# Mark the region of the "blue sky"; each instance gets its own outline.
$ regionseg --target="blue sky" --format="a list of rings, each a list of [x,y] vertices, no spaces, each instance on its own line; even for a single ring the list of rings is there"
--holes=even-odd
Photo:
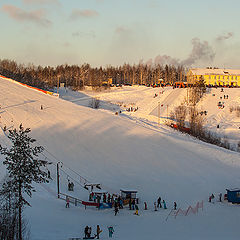
[[[236,0],[203,0],[199,1],[189,0],[110,0],[0,0],[0,13],[1,41],[0,48],[1,58],[9,58],[21,62],[45,65],[70,64],[82,64],[86,62],[94,66],[119,65],[126,63],[152,62],[154,63],[157,56],[161,63],[185,61],[192,67],[201,66],[212,66],[236,68],[240,68],[240,31],[239,27],[240,21],[239,13],[240,1]]]

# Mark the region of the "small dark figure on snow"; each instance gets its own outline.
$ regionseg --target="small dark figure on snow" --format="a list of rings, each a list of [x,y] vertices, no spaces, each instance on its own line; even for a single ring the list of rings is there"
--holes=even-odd
[[[85,238],[88,238],[88,228],[90,227],[86,226],[84,230]]]
[[[158,207],[162,208],[161,202],[161,198],[160,196],[157,200],[157,207],[160,208]]]
[[[108,195],[108,200],[107,200],[109,204],[111,201],[111,197],[109,193]]]
[[[103,230],[101,230],[99,225],[97,225],[97,232],[96,236],[98,240],[99,238],[99,236],[102,231]]]
[[[144,202],[144,210],[147,210],[147,204],[148,203]]]
[[[66,208],[69,208],[70,207],[69,203],[70,205],[70,201],[68,195],[66,198]]]
[[[219,196],[219,202],[222,202],[222,193],[220,193]]]
[[[119,211],[118,207],[119,206],[115,205],[115,211],[114,209],[115,213],[115,217]]]
[[[43,106],[41,105],[40,109],[43,110]]]
[[[129,210],[131,210],[131,204],[132,202],[130,197],[129,202]]]
[[[48,171],[48,179],[51,179],[51,174],[49,170]]]
[[[174,210],[178,209],[177,208],[177,204],[178,203],[174,202]]]
[[[135,199],[133,199],[132,202],[132,210],[136,209],[135,208]]]
[[[154,204],[154,211],[157,211],[157,205],[155,201]]]
[[[92,228],[90,226],[88,229],[88,238],[91,238],[91,234]]]

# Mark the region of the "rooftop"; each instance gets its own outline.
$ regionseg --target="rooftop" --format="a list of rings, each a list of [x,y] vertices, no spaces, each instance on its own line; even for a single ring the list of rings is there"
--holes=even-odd
[[[195,75],[240,75],[240,69],[222,69],[206,68],[194,68],[189,70]]]

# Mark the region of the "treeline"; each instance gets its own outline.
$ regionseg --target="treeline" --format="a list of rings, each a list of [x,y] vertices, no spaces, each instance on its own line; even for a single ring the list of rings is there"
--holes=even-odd
[[[44,67],[31,64],[26,65],[22,64],[18,64],[14,61],[6,59],[0,61],[0,74],[26,84],[47,90],[57,86],[60,83],[65,83],[65,86],[75,89],[80,89],[85,86],[100,87],[102,83],[112,78],[113,84],[156,84],[159,79],[163,79],[164,83],[168,84],[172,84],[178,81],[186,81],[186,69],[182,66],[165,65],[165,66],[160,65],[152,66],[144,64],[133,65],[125,64],[122,66],[116,67],[112,66],[93,68],[89,64],[77,65],[60,65],[56,67],[52,67],[48,66]]]

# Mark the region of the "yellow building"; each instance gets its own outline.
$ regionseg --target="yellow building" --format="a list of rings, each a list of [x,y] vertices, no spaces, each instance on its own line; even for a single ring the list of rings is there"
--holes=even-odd
[[[195,69],[190,69],[188,73],[187,74],[187,82],[190,84],[194,84],[194,83],[202,78],[204,79],[206,85],[209,86],[225,86],[240,87],[240,70],[229,69],[225,69],[205,68],[207,69],[201,68],[193,68]]]

